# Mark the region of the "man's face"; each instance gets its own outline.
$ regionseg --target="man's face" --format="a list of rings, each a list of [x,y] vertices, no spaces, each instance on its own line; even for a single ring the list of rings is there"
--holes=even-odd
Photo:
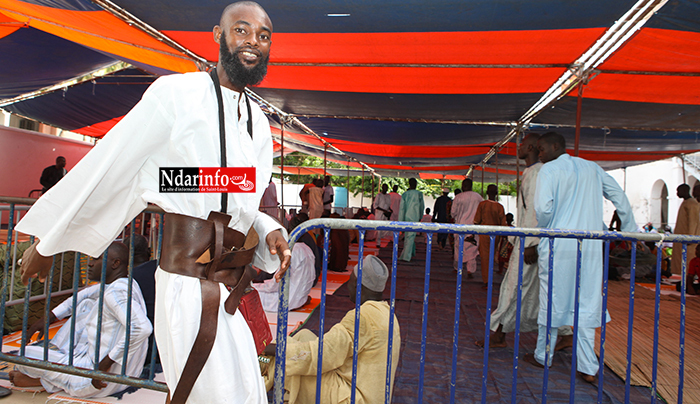
[[[231,83],[239,89],[260,83],[266,74],[271,42],[271,32],[272,28],[270,20],[264,11],[258,7],[252,6],[239,6],[226,14],[223,25],[219,29],[220,61]]]
[[[522,141],[518,149],[518,159],[525,159],[529,152],[531,147],[537,148],[537,143],[532,134],[528,134]]]
[[[103,256],[101,255],[96,258],[91,258],[88,263],[88,271],[87,275],[89,280],[96,281],[100,281],[101,279]]]
[[[388,187],[385,183],[382,187],[382,193],[386,194],[388,190]]]
[[[64,158],[60,158],[56,160],[56,166],[60,168],[64,168],[66,165],[66,160]]]
[[[541,163],[546,163],[555,159],[560,155],[557,154],[558,148],[556,148],[554,144],[550,144],[546,142],[542,141],[538,141],[539,159],[543,162]]]

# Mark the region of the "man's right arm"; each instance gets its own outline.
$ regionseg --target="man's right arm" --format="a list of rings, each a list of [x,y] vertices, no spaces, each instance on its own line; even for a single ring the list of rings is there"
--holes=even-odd
[[[35,249],[45,258],[63,251],[76,251],[98,257],[113,240],[127,222],[147,206],[141,194],[146,191],[140,187],[147,176],[141,175],[143,166],[149,159],[167,149],[173,118],[165,104],[171,98],[166,76],[157,80],[145,93],[142,100],[86,155],[76,165],[63,179],[52,188],[52,192],[37,201],[18,224],[16,230],[25,234],[33,235],[41,240]],[[27,277],[41,273],[40,269],[28,269]]]

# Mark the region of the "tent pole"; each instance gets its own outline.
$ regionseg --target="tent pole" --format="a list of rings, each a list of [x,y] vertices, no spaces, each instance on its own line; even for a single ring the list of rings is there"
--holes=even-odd
[[[499,184],[499,166],[498,155],[500,150],[498,148],[495,155],[496,165],[496,185],[498,188]]]
[[[481,194],[483,199],[483,190],[484,174],[483,170],[484,164],[483,160],[480,165],[481,177],[481,187],[482,189]]]
[[[328,148],[327,144],[324,144],[324,180],[327,173],[327,148]]]
[[[362,166],[362,175],[361,190],[362,188],[361,197],[361,206],[363,209],[364,205],[364,177],[365,179],[364,170],[364,166]]]
[[[349,168],[350,160],[348,156],[347,165],[347,175],[346,180],[347,178],[346,187],[346,212],[345,217],[348,218],[348,213],[350,208],[349,203],[349,192],[350,194],[349,186],[350,184],[349,179],[350,175],[349,172],[350,172]]]
[[[284,202],[284,137],[285,121],[284,117],[281,117],[282,124],[281,127],[281,150],[280,161],[281,165],[280,182],[280,192],[282,215],[286,215],[285,211]],[[280,218],[281,222],[284,223],[283,218]]]
[[[519,129],[516,138],[516,195],[516,201],[520,194],[520,164],[519,151],[523,133],[522,129]]]
[[[682,163],[682,175],[683,175],[681,184],[685,184],[686,182],[686,178],[685,163],[685,159],[684,154],[681,154],[680,156]]]
[[[578,157],[579,155],[580,136],[581,124],[582,97],[584,83],[583,79],[579,84],[577,103],[576,120],[575,137],[574,156]]]

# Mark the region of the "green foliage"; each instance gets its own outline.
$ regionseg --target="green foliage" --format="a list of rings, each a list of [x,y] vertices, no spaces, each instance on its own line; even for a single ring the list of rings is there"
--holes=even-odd
[[[374,176],[374,193],[372,189],[373,184],[372,177],[367,171],[363,181],[362,176],[357,175],[349,177],[349,185],[347,176],[331,176],[332,184],[337,187],[347,187],[354,196],[362,192],[368,197],[379,192],[379,183],[378,178]],[[461,187],[462,180],[447,180],[431,179],[423,180],[417,178],[417,189],[427,196],[437,197],[441,195],[443,186],[449,188],[451,192]],[[284,156],[286,166],[293,166],[322,168],[324,163],[322,158],[306,155],[298,151]],[[382,184],[388,184],[390,193],[394,185],[398,185],[398,192],[401,194],[409,188],[408,178],[392,177],[383,177]],[[288,183],[303,184],[309,183],[318,176],[308,175],[294,175],[284,174],[284,181]],[[508,183],[499,183],[499,195],[516,195],[516,185],[514,181]],[[328,161],[326,168],[345,169],[344,165]],[[482,184],[475,181],[473,185],[473,190],[481,194]],[[273,165],[280,165],[280,157],[273,159]],[[279,179],[279,174],[273,175]],[[489,185],[487,182],[483,189]]]

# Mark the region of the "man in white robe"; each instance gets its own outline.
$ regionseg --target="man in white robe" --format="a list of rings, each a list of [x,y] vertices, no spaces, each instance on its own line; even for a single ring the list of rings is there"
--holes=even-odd
[[[462,192],[455,196],[452,205],[450,213],[456,224],[474,225],[474,217],[479,204],[484,200],[478,193],[472,191],[472,179],[465,179],[462,183]],[[471,279],[476,271],[476,258],[478,254],[478,243],[474,237],[474,242],[469,242],[466,238],[464,244],[462,261],[467,270],[467,277]],[[453,262],[455,271],[458,269],[459,249],[458,235],[454,234],[454,239],[455,243],[454,258]]]
[[[126,339],[128,292],[128,249],[123,243],[113,242],[109,249],[105,279],[104,304],[101,330],[99,369],[106,372],[121,373]],[[95,365],[96,332],[98,320],[100,284],[96,284],[78,292],[75,313],[73,313],[73,298],[67,299],[51,311],[49,323],[71,316],[75,316],[75,331],[73,361],[74,366],[92,369]],[[104,397],[123,391],[127,386],[115,383],[102,384],[100,381],[78,376],[18,365],[16,370],[10,373],[10,378],[15,385],[25,387],[42,385],[50,394],[62,390],[72,396],[81,398]],[[152,331],[152,326],[147,317],[145,303],[138,285],[133,281],[131,301],[130,338],[126,372],[126,376],[139,377],[143,368],[148,348],[148,338]],[[71,322],[67,321],[59,330],[52,340],[48,358],[50,362],[69,364]],[[88,278],[93,281],[100,281],[103,261],[100,257],[89,261]],[[26,356],[35,359],[43,359],[44,348],[43,344],[26,346]],[[39,339],[44,333],[45,320],[41,318],[28,329],[27,336],[31,337],[35,332],[39,331]]]
[[[22,267],[24,283],[32,276],[46,277],[52,261],[51,254],[73,250],[92,255],[99,255],[129,221],[152,202],[168,212],[206,219],[210,212],[221,209],[221,195],[217,193],[159,193],[159,167],[221,167],[218,106],[214,84],[208,74],[202,72],[161,77],[152,84],[141,100],[75,167],[67,176],[40,199],[17,226],[17,231],[37,236],[41,241],[27,252]],[[275,277],[279,279],[287,268],[291,255],[279,223],[258,210],[262,194],[271,175],[272,143],[268,120],[257,105],[244,96],[244,87],[262,81],[271,43],[272,25],[265,11],[258,5],[247,2],[230,4],[222,14],[220,25],[214,27],[214,38],[220,47],[220,60],[216,69],[223,97],[228,166],[256,168],[254,192],[228,194],[227,214],[233,216],[228,226],[245,234],[252,225],[260,238],[253,262],[254,266],[271,273],[281,267]],[[191,404],[216,402],[263,403],[267,402],[251,331],[241,313],[227,314],[223,305],[229,291],[219,283],[221,300],[215,341],[207,361],[193,386],[187,402]],[[159,268],[156,273],[155,334],[167,384],[173,394],[198,331],[202,311],[200,279],[171,273]],[[253,133],[248,133],[249,120]]]
[[[544,163],[538,175],[534,206],[539,227],[557,229],[594,230],[604,230],[603,217],[603,196],[614,204],[622,223],[622,231],[635,232],[636,225],[628,199],[616,181],[599,166],[592,162],[566,154],[564,137],[554,132],[548,132],[540,137],[538,144],[540,160]],[[601,327],[602,295],[602,240],[583,240],[581,260],[581,273],[577,355],[577,369],[585,381],[594,382],[599,366],[594,349],[595,328]],[[553,277],[551,285],[553,293],[550,334],[551,342],[556,341],[558,327],[567,325],[574,326],[576,288],[577,240],[559,238],[554,240],[553,259]],[[540,288],[540,307],[538,319],[539,328],[537,346],[534,355],[528,354],[524,359],[533,364],[551,364],[553,349],[549,351],[549,358],[545,362],[546,334],[549,278],[548,274],[550,249],[548,240],[541,240],[538,247]],[[606,312],[606,322],[610,318]]]
[[[398,192],[398,185],[394,185],[391,192],[389,194],[391,202],[391,208],[392,212],[390,218],[391,221],[399,221],[399,216],[402,200],[402,196]]]
[[[515,331],[516,318],[520,248],[520,239],[510,235],[509,240],[514,247],[512,252],[507,270],[501,283],[497,309],[491,314],[490,327],[495,333],[491,336],[490,347],[506,347],[505,334]],[[522,141],[518,150],[518,158],[525,160],[527,166],[523,172],[517,200],[518,222],[518,227],[531,228],[537,227],[537,220],[534,208],[534,199],[537,177],[542,164],[538,159],[537,141],[540,136],[531,132]],[[525,242],[524,259],[522,273],[522,280],[520,332],[528,332],[537,330],[537,319],[539,307],[539,286],[537,258],[537,247],[540,239],[536,237],[526,237]],[[477,346],[483,347],[483,341],[477,341]]]
[[[331,184],[331,175],[326,175],[324,180],[323,197],[323,209],[331,211],[333,206],[334,198],[334,190]]]
[[[376,195],[374,203],[375,216],[375,220],[388,221],[392,215],[391,206],[391,198],[389,194],[387,194],[388,188],[388,184],[382,184],[381,192]],[[378,231],[376,238],[376,246],[379,247],[381,246],[381,240],[389,235],[391,233],[388,231]]]
[[[263,195],[261,205],[263,211],[274,218],[279,219],[279,204],[277,198],[276,186],[271,177],[270,182]]]

